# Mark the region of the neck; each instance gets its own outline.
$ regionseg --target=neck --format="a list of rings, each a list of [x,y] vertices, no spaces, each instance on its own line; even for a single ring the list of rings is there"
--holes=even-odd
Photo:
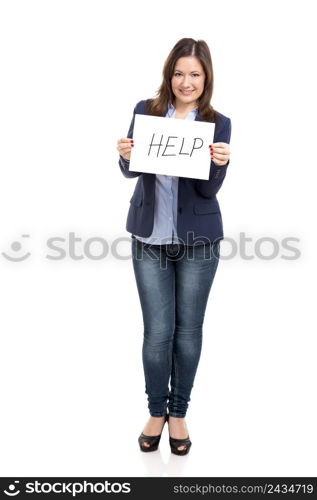
[[[185,113],[189,112],[197,107],[198,105],[196,102],[187,104],[174,99],[173,104],[173,105],[178,113]]]

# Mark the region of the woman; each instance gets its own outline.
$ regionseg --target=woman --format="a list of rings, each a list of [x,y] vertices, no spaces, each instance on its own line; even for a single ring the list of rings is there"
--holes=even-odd
[[[139,177],[131,199],[126,228],[132,235],[132,251],[133,267],[143,315],[144,331],[142,354],[145,382],[150,417],[138,439],[141,451],[149,452],[157,449],[165,422],[168,421],[170,446],[173,453],[183,455],[188,454],[191,444],[185,418],[202,347],[202,328],[208,297],[218,264],[220,241],[223,237],[222,219],[216,195],[225,177],[230,155],[229,146],[231,131],[231,120],[214,110],[210,104],[213,90],[213,70],[209,47],[204,41],[184,38],[177,42],[166,60],[163,71],[163,80],[155,98],[140,102],[136,105],[127,138],[119,139],[117,149],[120,153],[119,164],[124,176],[130,178]],[[209,180],[204,180],[128,171],[132,146],[135,113],[174,118],[206,121],[215,123],[214,143],[209,145],[211,159]]]

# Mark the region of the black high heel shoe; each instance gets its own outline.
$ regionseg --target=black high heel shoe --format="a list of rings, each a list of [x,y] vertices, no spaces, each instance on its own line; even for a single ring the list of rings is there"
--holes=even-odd
[[[156,451],[158,448],[161,437],[166,421],[168,421],[168,414],[166,414],[162,429],[161,434],[156,436],[148,436],[142,433],[140,435],[138,439],[139,444],[141,451],[147,452]],[[151,446],[143,446],[145,442]]]
[[[169,442],[171,450],[172,453],[178,455],[184,455],[188,454],[189,451],[192,444],[188,434],[188,438],[179,439],[173,438],[169,435]],[[179,449],[177,448],[181,446],[182,446],[186,447],[183,449]]]

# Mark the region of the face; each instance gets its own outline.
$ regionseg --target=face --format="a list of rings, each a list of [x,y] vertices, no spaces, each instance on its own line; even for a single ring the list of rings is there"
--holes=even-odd
[[[198,58],[194,56],[180,57],[176,62],[171,82],[172,90],[176,101],[175,105],[186,105],[195,108],[197,104],[197,100],[204,91],[205,73],[201,64]]]

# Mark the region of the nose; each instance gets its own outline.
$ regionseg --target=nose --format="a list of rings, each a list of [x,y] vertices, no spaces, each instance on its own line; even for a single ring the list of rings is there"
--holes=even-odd
[[[182,85],[184,89],[188,88],[190,87],[189,82],[189,76],[185,76],[183,80],[183,85]]]

